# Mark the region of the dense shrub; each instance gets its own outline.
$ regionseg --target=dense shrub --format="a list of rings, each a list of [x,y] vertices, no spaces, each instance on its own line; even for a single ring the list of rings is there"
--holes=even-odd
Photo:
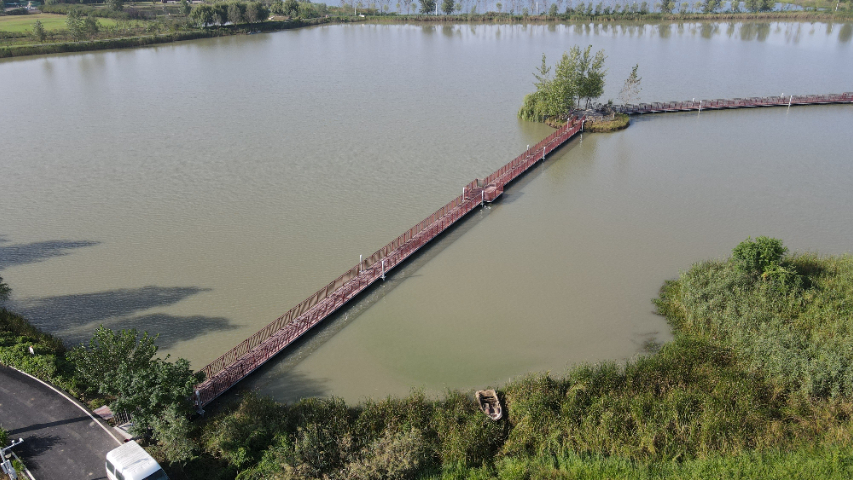
[[[58,338],[44,332],[33,326],[22,317],[5,309],[0,308],[0,363],[11,366],[44,380],[53,382],[71,391],[76,390],[76,383],[73,378],[73,367],[65,360],[64,355],[66,350],[62,341]]]
[[[750,237],[741,243],[733,249],[732,260],[737,267],[742,271],[750,274],[759,275],[779,265],[782,258],[787,252],[787,248],[783,246],[782,241],[774,238],[760,236],[753,241]]]
[[[670,282],[663,289],[659,307],[683,333],[710,340],[738,352],[746,362],[750,370],[763,372],[788,392],[819,397],[853,396],[853,325],[850,320],[853,316],[853,257],[848,256],[823,259],[810,255],[798,255],[785,260],[792,270],[803,272],[805,279],[795,284],[785,284],[759,279],[743,271],[736,261],[701,263],[684,273],[677,282]]]

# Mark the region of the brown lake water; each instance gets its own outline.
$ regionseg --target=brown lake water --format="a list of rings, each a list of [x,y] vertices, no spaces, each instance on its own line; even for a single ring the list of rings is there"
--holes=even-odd
[[[76,343],[88,337],[98,324],[159,332],[163,352],[188,358],[198,369],[270,321],[454,197],[472,179],[485,176],[552,131],[547,127],[514,118],[543,51],[552,62],[576,43],[606,50],[609,73],[605,99],[614,98],[633,64],[640,64],[644,101],[853,91],[853,24],[790,23],[698,24],[676,25],[452,25],[346,25],[181,43],[149,48],[0,61],[0,84],[21,86],[0,105],[0,276],[14,288],[11,306],[43,328]],[[349,399],[498,384],[531,371],[561,372],[575,363],[629,359],[651,342],[666,342],[669,329],[650,304],[661,284],[698,260],[723,257],[746,236],[772,235],[796,251],[850,252],[853,235],[853,149],[850,145],[853,106],[823,106],[648,116],[636,119],[628,130],[612,134],[584,134],[506,190],[502,200],[476,213],[288,354],[271,362],[243,385],[288,401],[304,395],[336,395]]]

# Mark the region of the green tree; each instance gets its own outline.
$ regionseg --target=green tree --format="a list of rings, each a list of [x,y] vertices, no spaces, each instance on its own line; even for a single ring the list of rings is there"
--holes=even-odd
[[[773,8],[775,4],[774,0],[760,0],[760,11],[771,11]]]
[[[265,21],[269,16],[270,10],[262,3],[257,1],[253,1],[248,3],[246,7],[245,14],[245,20],[251,23],[256,23]]]
[[[0,276],[0,302],[6,301],[9,297],[11,293],[11,288],[7,285],[9,284],[4,283],[3,280],[2,276]]]
[[[233,24],[239,24],[244,22],[246,18],[246,14],[247,8],[246,4],[241,2],[234,2],[228,5],[228,20]]]
[[[783,256],[787,253],[788,249],[783,244],[781,240],[764,236],[760,236],[753,241],[750,237],[736,246],[733,250],[732,255],[732,259],[738,269],[746,273],[757,276],[775,270],[779,265]]]
[[[67,14],[65,23],[70,35],[74,41],[80,41],[85,35],[82,16],[79,10],[75,9],[71,9]]]
[[[181,0],[180,5],[180,10],[183,15],[188,17],[189,16],[191,11],[192,11],[192,7],[188,0]]]
[[[100,30],[100,24],[96,18],[91,16],[86,16],[82,22],[82,30],[84,35],[89,37],[90,39],[96,36]]]
[[[34,38],[40,42],[44,42],[46,36],[46,32],[42,23],[40,20],[36,20],[36,21],[33,25],[32,34]]]
[[[199,27],[204,27],[214,23],[214,10],[213,6],[206,4],[192,6],[192,10],[189,16],[190,20]]]
[[[68,353],[68,357],[75,366],[77,378],[94,388],[100,393],[116,397],[110,406],[112,410],[127,412],[134,416],[133,434],[142,435],[159,423],[170,421],[161,416],[170,409],[182,415],[190,413],[192,408],[188,399],[192,396],[194,386],[204,380],[204,373],[193,373],[187,360],[181,358],[174,362],[168,362],[169,356],[164,359],[155,358],[157,347],[154,343],[156,339],[145,332],[140,336],[135,329],[121,331],[117,333],[100,325],[87,346],[79,346]]]
[[[591,45],[582,51],[577,45],[565,52],[555,68],[553,78],[550,74],[551,70],[543,53],[541,65],[534,74],[536,91],[526,96],[518,113],[520,119],[540,121],[548,117],[567,118],[575,107],[585,100],[587,108],[593,99],[600,97],[603,92],[605,74],[604,66],[605,56],[603,50],[591,55]]]
[[[745,5],[746,9],[753,13],[759,11],[761,7],[761,0],[745,0]]]
[[[548,15],[554,17],[556,17],[558,13],[558,7],[556,3],[552,3],[549,8]]]
[[[317,16],[315,12],[314,6],[311,2],[303,1],[304,2],[299,2],[298,7],[298,16],[302,18],[313,18]],[[375,5],[372,5],[372,8],[375,8]]]
[[[298,15],[299,11],[299,4],[297,0],[285,0],[283,6],[284,14],[291,17]]]
[[[110,10],[117,11],[122,11],[124,7],[124,0],[107,0],[107,5]]]
[[[451,15],[455,9],[454,0],[443,0],[442,3],[442,11],[447,15]]]
[[[661,0],[660,5],[661,12],[669,14],[672,13],[673,7],[674,9],[675,4],[673,0]]]
[[[131,376],[136,372],[147,369],[155,357],[157,350],[155,343],[156,337],[149,336],[147,332],[140,336],[135,329],[121,331],[117,333],[101,325],[95,331],[87,346],[82,345],[75,348],[69,353],[69,358],[74,362],[78,378],[82,380],[87,384],[96,388],[99,393],[113,395],[117,393],[121,377]]]
[[[624,105],[631,104],[638,100],[641,89],[640,83],[642,78],[638,76],[638,65],[636,65],[632,68],[632,72],[626,80],[620,92],[619,97]]]
[[[188,400],[193,394],[194,386],[204,380],[203,372],[195,373],[191,370],[189,362],[182,358],[173,363],[168,361],[168,355],[166,359],[153,359],[147,368],[119,377],[118,389],[115,394],[117,398],[109,407],[115,411],[124,411],[134,415],[132,433],[139,435],[144,434],[156,425],[158,420],[165,421],[161,416],[171,408],[179,415],[189,415],[192,411],[192,405]]]
[[[502,9],[502,5],[503,6],[501,2],[497,2],[495,5],[498,12],[499,13],[501,13]]]
[[[228,22],[228,4],[224,3],[215,3],[213,6],[213,17],[216,23],[217,23],[221,26]]]
[[[719,8],[721,4],[720,0],[704,0],[702,7],[703,13],[708,14],[713,13]]]
[[[436,0],[419,0],[421,13],[427,14],[435,11],[436,5]]]
[[[577,71],[575,75],[577,86],[578,103],[585,99],[586,108],[589,108],[591,102],[601,96],[603,92],[605,82],[606,72],[604,68],[604,64],[606,57],[603,50],[599,50],[595,55],[591,55],[591,51],[592,45],[589,45],[578,57]],[[572,47],[576,49],[579,51],[578,47]]]
[[[154,419],[152,423],[153,435],[157,440],[159,453],[171,463],[176,463],[182,466],[188,461],[194,459],[197,446],[191,437],[191,425],[187,416],[181,409],[174,405],[169,405],[160,416]]]

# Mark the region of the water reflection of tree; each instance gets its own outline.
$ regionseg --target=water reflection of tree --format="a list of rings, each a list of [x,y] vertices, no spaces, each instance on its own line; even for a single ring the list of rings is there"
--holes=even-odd
[[[770,23],[745,23],[741,25],[740,32],[740,36],[741,40],[746,41],[757,40],[760,42],[766,41],[766,40],[771,32],[771,27]]]
[[[845,23],[841,28],[839,32],[838,38],[840,42],[845,43],[849,42],[853,36],[853,24],[849,23]]]
[[[700,33],[701,37],[709,40],[718,29],[718,25],[709,23],[703,23],[700,29]]]

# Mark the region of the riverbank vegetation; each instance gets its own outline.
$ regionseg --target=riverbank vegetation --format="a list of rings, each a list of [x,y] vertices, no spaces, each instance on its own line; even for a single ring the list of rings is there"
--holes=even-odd
[[[584,131],[594,133],[606,133],[613,132],[627,128],[630,123],[630,117],[626,114],[614,113],[612,119],[607,119],[607,118],[586,123],[584,127]]]
[[[679,3],[675,0],[619,2],[613,5],[595,1],[553,0],[542,4],[517,0],[489,3],[478,0],[443,0],[438,6],[435,0],[410,1],[372,0],[343,1],[338,5],[292,0],[229,1],[209,0],[200,3],[187,0],[160,2],[129,2],[125,0],[107,0],[102,2],[49,0],[38,11],[21,8],[7,10],[20,15],[0,15],[0,58],[6,57],[130,47],[210,37],[272,31],[326,23],[360,21],[403,23],[416,22],[527,23],[652,22],[789,20],[849,21],[853,19],[853,0],[837,1],[832,6],[824,5],[829,0],[798,0],[803,4],[774,10],[772,1],[756,0],[729,4],[716,0]]]
[[[250,393],[193,425],[190,438],[197,448],[189,461],[167,464],[172,478],[304,479],[323,478],[373,479],[388,478],[450,479],[623,478],[796,478],[839,479],[853,476],[853,356],[853,256],[821,257],[811,254],[788,255],[780,240],[761,237],[741,243],[727,260],[700,262],[664,285],[655,304],[672,326],[676,338],[653,353],[627,362],[578,366],[563,376],[535,374],[509,382],[499,390],[507,418],[495,423],[479,412],[471,394],[453,391],[436,400],[416,392],[404,398],[391,398],[349,406],[339,399],[306,399],[288,406]]]

